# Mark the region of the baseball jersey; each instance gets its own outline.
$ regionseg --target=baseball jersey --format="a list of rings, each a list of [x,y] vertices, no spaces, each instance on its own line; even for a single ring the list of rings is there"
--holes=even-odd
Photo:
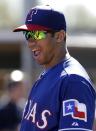
[[[92,131],[93,122],[94,118],[95,106],[95,100],[96,94],[90,79],[83,67],[81,66],[79,62],[69,55],[67,58],[47,71],[44,75],[37,80],[33,86],[24,110],[23,117],[21,124],[21,128],[20,131]]]

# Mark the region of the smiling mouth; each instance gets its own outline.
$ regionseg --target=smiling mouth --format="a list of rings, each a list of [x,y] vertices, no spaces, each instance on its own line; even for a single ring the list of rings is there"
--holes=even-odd
[[[40,54],[40,50],[35,49],[33,50],[32,51],[35,57],[39,56]]]

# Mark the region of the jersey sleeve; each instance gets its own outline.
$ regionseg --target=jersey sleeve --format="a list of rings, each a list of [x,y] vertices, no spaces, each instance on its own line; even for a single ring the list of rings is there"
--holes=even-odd
[[[61,97],[62,95],[61,101],[60,114],[59,127],[59,131],[77,131],[92,131],[93,122],[94,118],[95,103],[95,99],[93,94],[91,85],[86,82],[85,80],[81,80],[76,77],[76,80],[75,78],[70,80],[69,78],[68,82],[65,88],[65,83],[63,82],[61,86],[62,86]]]

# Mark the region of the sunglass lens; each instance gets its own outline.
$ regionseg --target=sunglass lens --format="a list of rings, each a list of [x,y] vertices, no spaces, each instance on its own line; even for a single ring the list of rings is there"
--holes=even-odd
[[[25,36],[26,40],[28,40],[30,38],[37,40],[45,39],[46,37],[46,32],[42,31],[23,31],[23,33]]]

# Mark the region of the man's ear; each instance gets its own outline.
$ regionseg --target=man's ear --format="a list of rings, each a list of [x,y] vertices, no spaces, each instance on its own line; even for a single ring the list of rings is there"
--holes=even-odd
[[[56,41],[59,43],[60,42],[64,41],[64,40],[66,36],[66,34],[64,30],[61,30],[55,34]]]

